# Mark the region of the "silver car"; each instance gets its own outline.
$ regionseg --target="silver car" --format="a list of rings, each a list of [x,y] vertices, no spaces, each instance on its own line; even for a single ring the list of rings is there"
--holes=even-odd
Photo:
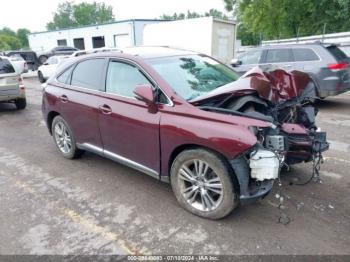
[[[350,73],[349,58],[335,44],[329,44],[314,43],[310,44],[298,44],[278,45],[264,46],[252,49],[238,56],[238,59],[234,59],[231,64],[238,73],[243,74],[254,67],[258,66],[264,69],[269,69],[269,67],[278,67],[288,71],[297,70],[307,72],[314,81],[317,88],[317,93],[318,97],[323,98],[340,94],[350,90]]]
[[[15,69],[15,68],[8,58],[0,56],[0,102],[7,102],[14,103],[18,109],[24,109],[26,106],[26,101],[25,88],[22,81],[21,72]]]

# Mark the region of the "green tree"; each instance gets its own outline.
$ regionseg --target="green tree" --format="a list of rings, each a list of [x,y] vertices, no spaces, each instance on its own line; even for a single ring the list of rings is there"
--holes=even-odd
[[[113,7],[109,6],[104,3],[96,3],[98,2],[88,3],[84,2],[77,4],[71,1],[67,1],[58,5],[58,10],[54,13],[53,20],[47,24],[47,30],[53,30],[67,28],[85,25],[89,25],[99,23],[109,22],[114,21]]]
[[[326,33],[346,31],[350,30],[350,0],[223,0],[226,6],[227,10],[232,10],[235,14],[237,21],[242,24],[246,34],[260,35],[264,39],[276,39],[310,35],[315,34],[321,34],[326,28]]]
[[[183,13],[175,13],[172,15],[162,14],[164,15],[160,16],[160,19],[171,20],[180,20],[184,19],[197,18],[202,17],[211,16],[222,19],[228,20],[228,16],[225,15],[225,14],[218,10],[214,9],[210,9],[209,11],[203,14],[200,14],[196,12],[187,11],[187,14]]]
[[[223,0],[225,5],[225,9],[230,12],[233,11],[236,3],[236,0]]]
[[[16,35],[15,31],[14,31],[7,27],[2,27],[4,28],[0,30],[0,34],[5,35],[16,37]]]
[[[210,9],[209,11],[205,13],[205,16],[210,16],[221,19],[226,20],[228,20],[229,19],[227,15],[226,15],[222,12],[218,10],[214,9]]]
[[[0,50],[14,50],[19,49],[21,48],[21,44],[18,38],[15,36],[3,34],[0,33]]]
[[[29,46],[28,39],[28,34],[31,32],[27,29],[25,28],[21,28],[17,30],[17,37],[19,40],[21,44],[22,49],[23,47],[27,47]]]
[[[28,42],[27,35],[30,31],[27,29],[23,28],[18,30],[17,33],[11,29],[7,27],[5,27],[0,30],[0,50],[13,50],[28,47]]]

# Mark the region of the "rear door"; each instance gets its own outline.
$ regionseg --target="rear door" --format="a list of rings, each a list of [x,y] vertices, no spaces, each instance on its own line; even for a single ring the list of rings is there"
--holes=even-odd
[[[321,58],[317,55],[316,51],[314,50],[310,47],[293,47],[292,50],[293,55],[295,63],[294,65],[294,69],[297,70],[306,72],[312,74],[316,74],[321,66],[322,66],[322,62]]]
[[[62,85],[56,92],[59,103],[59,110],[62,116],[68,123],[73,132],[75,138],[78,144],[84,144],[84,146],[91,148],[97,148],[102,149],[102,144],[98,124],[98,105],[99,95],[104,88],[103,83],[103,74],[106,64],[106,60],[102,58],[85,59],[74,66],[73,66],[60,75],[57,79]]]
[[[19,83],[18,78],[19,76],[15,69],[9,60],[5,58],[0,58],[0,98],[4,99],[8,96],[12,96],[19,95],[20,90],[19,87]]]

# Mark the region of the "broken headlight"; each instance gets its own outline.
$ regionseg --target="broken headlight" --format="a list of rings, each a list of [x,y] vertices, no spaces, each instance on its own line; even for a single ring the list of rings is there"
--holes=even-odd
[[[286,151],[287,146],[286,144],[286,140],[284,136],[279,134],[279,129],[275,126],[273,126],[265,128],[250,126],[249,128],[250,132],[254,134],[257,138],[258,142],[265,147],[265,148],[275,152],[279,152]]]
[[[281,135],[266,135],[265,140],[265,147],[268,149],[275,151],[284,151],[286,150],[285,137]]]

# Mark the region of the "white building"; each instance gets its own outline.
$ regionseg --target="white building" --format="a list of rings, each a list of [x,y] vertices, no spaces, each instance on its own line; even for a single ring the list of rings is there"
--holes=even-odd
[[[134,19],[132,20],[127,20],[119,21],[103,24],[84,26],[75,28],[33,33],[28,35],[29,45],[32,50],[38,52],[52,49],[53,47],[60,46],[70,46],[82,49],[89,49],[103,47],[115,47],[120,48],[137,45],[143,45],[143,29],[146,24],[165,22],[162,20],[138,19]]]

